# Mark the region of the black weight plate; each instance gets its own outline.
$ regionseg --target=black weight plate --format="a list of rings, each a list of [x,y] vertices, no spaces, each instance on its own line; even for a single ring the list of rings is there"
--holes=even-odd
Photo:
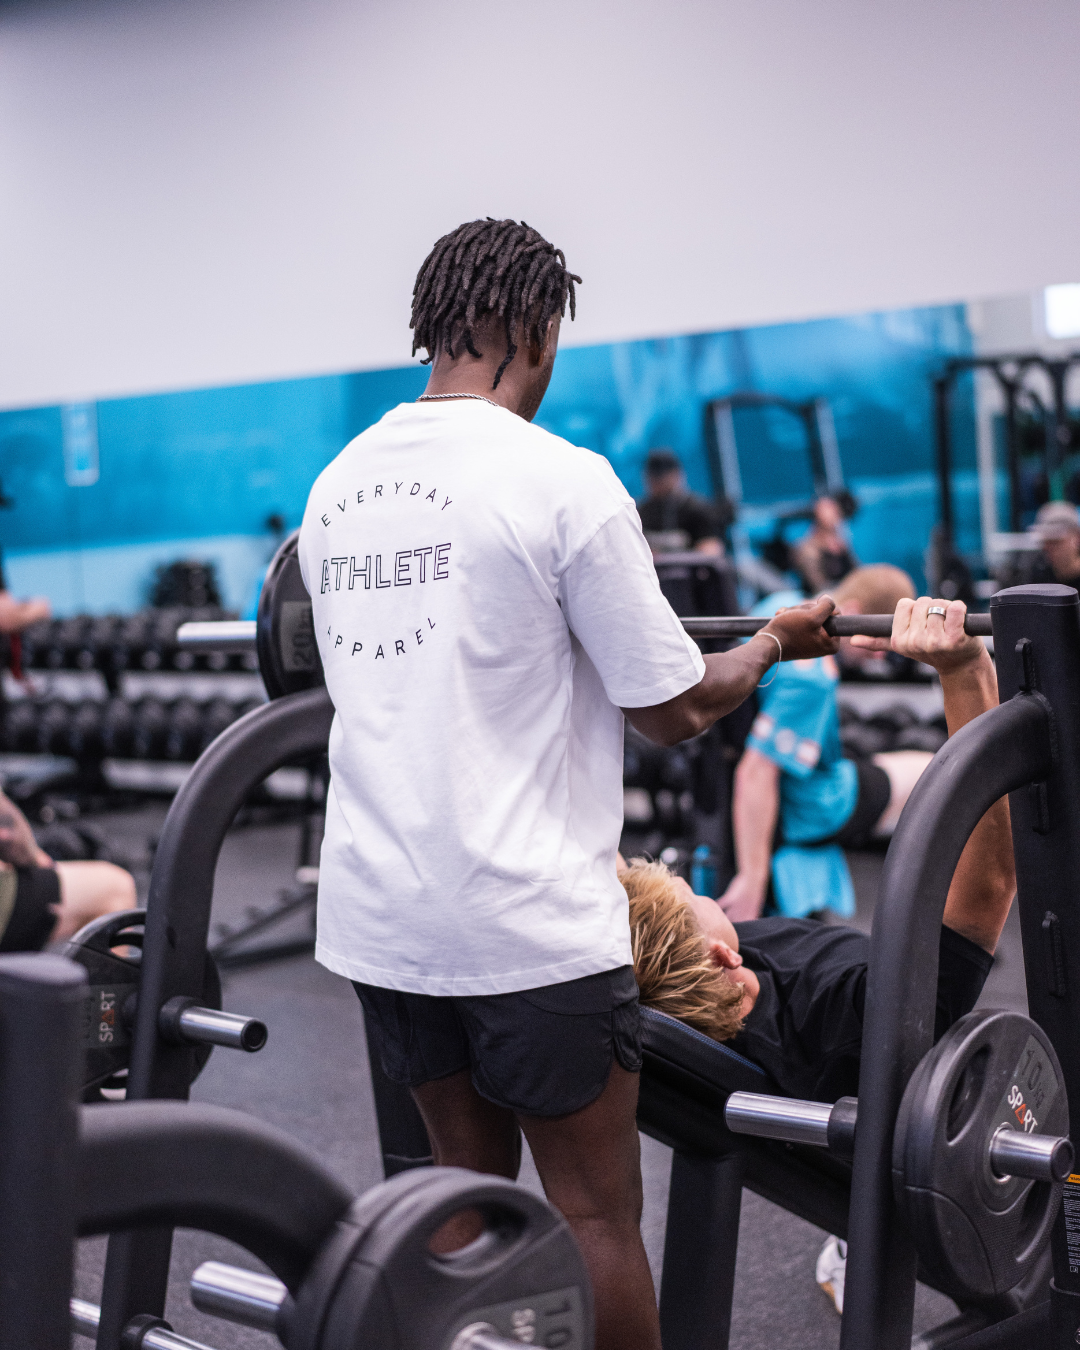
[[[397,1350],[447,1350],[461,1328],[477,1322],[489,1322],[500,1334],[553,1350],[593,1350],[593,1313],[591,1289],[581,1253],[565,1221],[542,1200],[513,1183],[456,1169],[423,1168],[401,1174],[358,1200],[319,1255],[298,1294],[285,1329],[289,1350],[370,1350],[371,1345],[394,1345]],[[437,1257],[428,1248],[429,1239],[448,1219],[462,1209],[476,1209],[485,1221],[482,1235],[460,1251]]]
[[[952,1297],[979,1301],[1013,1289],[1031,1269],[1048,1237],[1060,1202],[1062,1187],[1015,1177],[997,1178],[989,1161],[991,1137],[1002,1126],[1047,1135],[1068,1134],[1068,1107],[1063,1075],[1051,1044],[1037,1024],[1020,1014],[999,1010],[975,1011],[960,1019],[918,1065],[905,1091],[894,1135],[893,1176],[895,1197],[927,1270]]]
[[[82,965],[88,972],[90,998],[87,1002],[83,1042],[86,1057],[82,1093],[84,1103],[121,1099],[125,1091],[139,981],[146,910],[137,909],[101,916],[74,934],[59,952]],[[221,1009],[220,975],[211,957],[207,955],[201,1006]],[[192,1082],[203,1069],[214,1047],[201,1044],[194,1049]]]
[[[284,541],[271,561],[260,593],[256,625],[256,646],[260,672],[269,698],[273,699],[323,684],[323,673],[314,633],[311,602],[300,573],[297,530]]]

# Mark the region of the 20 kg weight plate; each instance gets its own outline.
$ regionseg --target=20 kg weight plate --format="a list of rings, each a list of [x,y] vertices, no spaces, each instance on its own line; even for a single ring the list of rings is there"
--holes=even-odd
[[[959,1020],[919,1064],[905,1091],[894,1135],[893,1166],[894,1194],[928,1273],[950,1294],[978,1301],[1013,1289],[1031,1269],[1048,1237],[1060,1202],[1061,1186],[995,1174],[990,1158],[991,1139],[1002,1126],[1030,1134],[1067,1135],[1069,1108],[1061,1069],[1049,1040],[1035,1022],[1011,1011],[974,1011]]]
[[[284,541],[271,561],[260,593],[256,624],[256,645],[260,672],[269,698],[273,699],[320,685],[324,678],[314,632],[311,601],[303,582],[298,563],[298,530]]]
[[[139,983],[146,910],[138,909],[101,916],[74,934],[60,952],[87,969],[90,988],[83,1038],[86,1060],[82,1099],[86,1102],[121,1099],[125,1092]],[[217,1009],[221,1007],[220,977],[213,959],[207,956],[201,1005]],[[193,1047],[194,1079],[201,1072],[213,1048],[210,1044]]]

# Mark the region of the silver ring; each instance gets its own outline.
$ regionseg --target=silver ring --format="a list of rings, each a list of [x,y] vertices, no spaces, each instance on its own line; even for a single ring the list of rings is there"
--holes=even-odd
[[[947,613],[946,608],[939,606],[929,606],[927,613],[928,617],[931,615],[939,615],[944,619]]]

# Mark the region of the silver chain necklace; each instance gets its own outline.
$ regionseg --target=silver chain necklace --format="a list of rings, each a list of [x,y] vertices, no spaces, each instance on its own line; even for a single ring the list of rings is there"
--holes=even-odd
[[[500,408],[504,406],[483,396],[471,393],[448,393],[432,395],[426,394],[421,396],[415,401],[429,401],[459,399],[470,399],[482,401],[494,407]]]

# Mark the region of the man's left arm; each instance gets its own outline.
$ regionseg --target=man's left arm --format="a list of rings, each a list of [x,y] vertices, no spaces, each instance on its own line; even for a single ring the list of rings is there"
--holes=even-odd
[[[997,672],[982,640],[964,633],[966,607],[962,602],[922,597],[915,601],[903,599],[898,603],[893,622],[892,649],[937,669],[941,681],[949,736],[998,703]],[[987,811],[969,838],[953,876],[944,911],[944,925],[993,954],[1007,918],[1016,888],[1008,798],[1002,798]],[[879,640],[855,637],[852,645],[871,649],[885,645]],[[945,615],[929,614],[930,607],[945,608]]]

